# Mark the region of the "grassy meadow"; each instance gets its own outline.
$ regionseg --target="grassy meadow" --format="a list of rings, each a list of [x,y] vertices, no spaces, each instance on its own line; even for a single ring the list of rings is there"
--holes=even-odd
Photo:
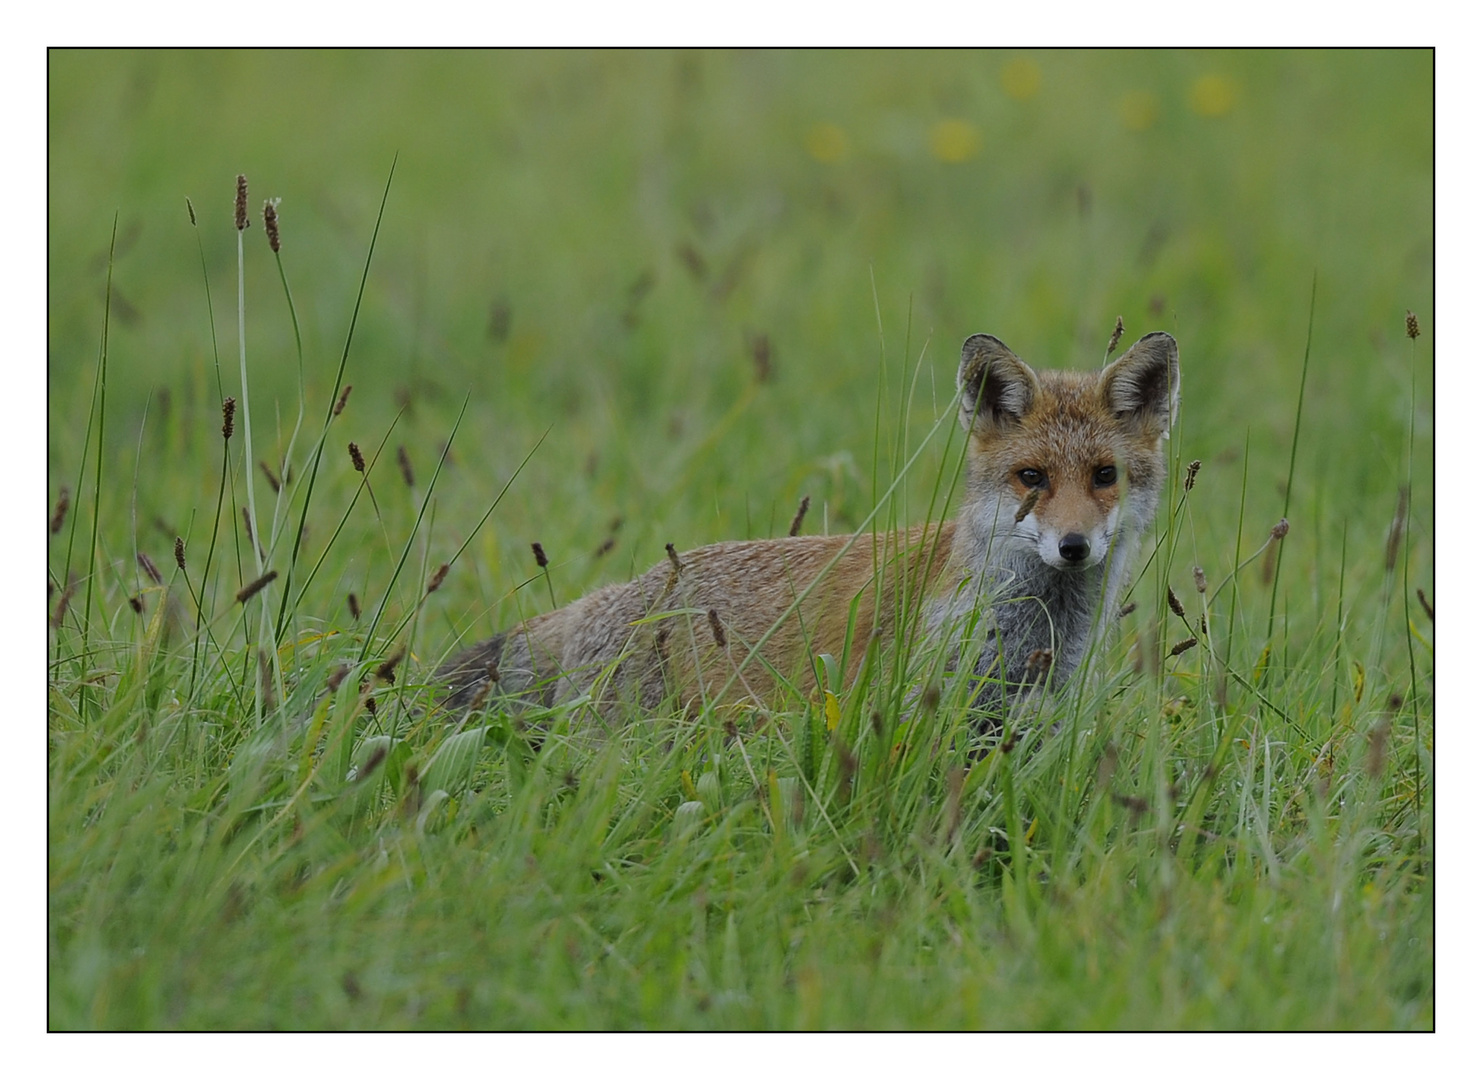
[[[586,1028],[1429,1029],[1434,1025],[1432,55],[1427,52],[55,52],[49,57],[47,778],[48,1014],[52,1029]],[[1160,516],[1126,615],[1086,676],[1021,719],[1015,740],[976,740],[960,693],[919,694],[932,660],[889,645],[852,685],[830,657],[776,709],[662,710],[604,730],[580,704],[535,717],[430,713],[429,673],[455,649],[701,543],[784,535],[806,495],[805,533],[885,529],[952,514],[963,445],[952,389],[962,339],[992,332],[1035,366],[1096,368],[1119,315],[1131,339],[1161,328],[1179,339],[1183,394]],[[248,177],[250,227],[233,227],[237,174]],[[277,198],[278,253],[262,213]]]

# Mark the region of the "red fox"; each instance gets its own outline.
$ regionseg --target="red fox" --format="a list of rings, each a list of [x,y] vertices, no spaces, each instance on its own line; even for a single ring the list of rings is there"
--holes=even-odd
[[[449,689],[444,707],[457,710],[504,703],[517,708],[552,706],[588,695],[602,717],[614,720],[622,703],[651,711],[670,698],[686,712],[710,702],[774,702],[792,687],[811,685],[813,657],[827,653],[840,660],[847,680],[857,675],[869,639],[935,638],[952,651],[949,670],[974,679],[973,704],[991,713],[1030,685],[1059,685],[1081,663],[1118,600],[1140,538],[1154,517],[1165,472],[1163,448],[1180,400],[1178,351],[1171,335],[1149,333],[1099,373],[1035,372],[996,337],[974,334],[963,345],[957,381],[961,423],[968,434],[964,491],[956,520],[894,533],[722,542],[670,557],[633,581],[605,586],[559,610],[536,616],[452,658],[434,677]]]

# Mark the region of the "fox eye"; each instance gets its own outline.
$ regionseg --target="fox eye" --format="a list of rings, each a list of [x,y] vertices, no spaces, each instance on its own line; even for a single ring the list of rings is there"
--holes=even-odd
[[[1038,488],[1044,486],[1046,482],[1045,474],[1041,470],[1033,468],[1026,468],[1018,471],[1017,477],[1027,488]]]
[[[1098,467],[1093,474],[1094,486],[1101,488],[1108,487],[1116,484],[1118,475],[1117,468],[1113,465]]]

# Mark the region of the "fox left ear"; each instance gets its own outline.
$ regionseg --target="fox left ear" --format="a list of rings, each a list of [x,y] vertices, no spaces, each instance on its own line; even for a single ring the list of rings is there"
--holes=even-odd
[[[1175,421],[1178,407],[1180,380],[1177,342],[1165,332],[1154,332],[1144,336],[1101,373],[1100,388],[1110,409],[1120,420],[1152,427],[1166,437]]]

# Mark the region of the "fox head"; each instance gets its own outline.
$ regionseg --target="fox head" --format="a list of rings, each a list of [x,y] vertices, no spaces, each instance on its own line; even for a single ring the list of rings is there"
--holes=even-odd
[[[1153,519],[1165,470],[1162,445],[1176,417],[1179,395],[1178,349],[1170,334],[1149,333],[1099,373],[1035,372],[996,337],[978,334],[964,342],[957,380],[962,423],[969,437],[964,516],[989,545],[1007,544],[1027,556],[1032,551],[1045,565],[1059,571],[1079,571],[1100,565],[1114,546],[1133,542]]]

